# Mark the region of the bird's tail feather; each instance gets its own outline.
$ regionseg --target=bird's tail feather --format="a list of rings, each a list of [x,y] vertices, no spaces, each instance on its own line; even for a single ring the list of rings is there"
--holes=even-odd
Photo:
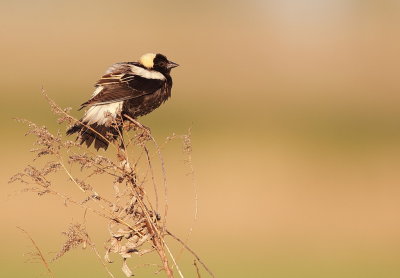
[[[106,150],[108,147],[110,141],[116,140],[121,131],[117,128],[113,126],[100,125],[96,123],[88,125],[84,123],[82,124],[78,123],[73,126],[67,130],[66,134],[71,135],[78,132],[78,138],[81,144],[85,143],[88,148],[94,141],[94,146],[98,151],[101,147]]]

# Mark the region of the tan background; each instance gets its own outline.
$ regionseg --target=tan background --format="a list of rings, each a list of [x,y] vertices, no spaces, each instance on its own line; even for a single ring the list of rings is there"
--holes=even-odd
[[[143,53],[151,51],[163,53],[182,66],[173,71],[174,83],[173,98],[157,111],[142,119],[160,141],[173,132],[181,133],[193,126],[194,162],[199,186],[200,212],[190,243],[219,277],[400,277],[400,144],[400,57],[400,6],[398,1],[285,0],[257,1],[93,1],[37,1],[1,0],[0,5],[0,68],[2,101],[1,116],[2,122],[1,151],[2,157],[0,218],[2,246],[0,276],[5,277],[42,277],[45,272],[39,264],[24,263],[23,254],[32,250],[29,242],[14,226],[22,226],[31,233],[50,258],[52,251],[57,251],[63,239],[60,233],[69,223],[79,221],[81,213],[49,197],[40,199],[31,195],[15,194],[19,186],[7,184],[8,178],[31,161],[32,138],[23,137],[26,128],[13,122],[11,117],[24,117],[49,126],[54,132],[58,127],[40,94],[41,87],[62,106],[78,107],[92,92],[94,83],[110,64],[120,61],[135,60]],[[184,174],[178,144],[165,153],[169,164],[171,200],[170,226],[182,236],[190,226],[193,204],[190,184]],[[78,249],[52,265],[57,277],[107,277],[92,254]],[[106,236],[101,218],[91,217],[90,227],[99,247]],[[192,277],[189,261],[183,261],[183,269]],[[119,278],[118,262],[111,267]],[[150,273],[147,268],[136,273]]]

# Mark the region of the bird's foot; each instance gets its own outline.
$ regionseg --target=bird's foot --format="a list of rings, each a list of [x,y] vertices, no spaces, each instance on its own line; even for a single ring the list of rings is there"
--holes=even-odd
[[[148,127],[142,124],[135,119],[129,116],[125,115],[125,116],[134,127],[135,128],[141,130],[143,134],[150,135],[151,135],[151,129]]]
[[[140,129],[146,133],[151,134],[151,129],[148,127],[135,120],[132,121],[135,126]]]

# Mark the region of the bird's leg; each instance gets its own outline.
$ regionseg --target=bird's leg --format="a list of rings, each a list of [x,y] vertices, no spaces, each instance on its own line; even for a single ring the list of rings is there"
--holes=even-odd
[[[137,127],[140,129],[141,129],[150,134],[151,132],[150,128],[142,124],[135,119],[125,114],[123,115],[132,123]]]
[[[136,120],[134,118],[133,122],[135,125],[141,129],[147,129],[148,131],[149,128],[145,126]]]

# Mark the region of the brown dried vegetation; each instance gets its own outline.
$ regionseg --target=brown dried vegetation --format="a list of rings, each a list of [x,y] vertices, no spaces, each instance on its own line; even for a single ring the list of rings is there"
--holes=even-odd
[[[37,125],[27,120],[16,119],[28,126],[27,135],[34,135],[36,139],[32,151],[35,155],[34,164],[40,157],[46,157],[46,164],[41,167],[29,165],[21,172],[13,176],[9,182],[23,182],[25,192],[33,192],[39,195],[53,195],[65,203],[81,207],[86,221],[86,214],[93,214],[104,218],[108,223],[109,238],[107,242],[104,256],[101,255],[92,241],[86,229],[85,223],[72,223],[64,234],[67,239],[61,249],[52,260],[58,259],[74,248],[80,246],[84,248],[88,246],[92,249],[104,267],[110,277],[115,277],[108,268],[106,263],[111,263],[110,253],[116,254],[122,258],[122,270],[128,277],[133,275],[132,270],[128,267],[127,260],[136,255],[141,256],[151,252],[156,252],[161,260],[153,263],[170,278],[175,277],[173,269],[178,273],[179,277],[184,277],[165,239],[169,236],[194,256],[194,272],[199,278],[200,274],[196,261],[202,265],[209,275],[214,276],[195,253],[186,244],[192,228],[185,240],[181,240],[171,233],[167,228],[168,203],[167,198],[167,184],[164,161],[162,157],[160,148],[152,136],[149,130],[133,119],[124,122],[125,138],[121,134],[116,142],[110,142],[111,149],[107,153],[108,157],[100,155],[80,145],[79,141],[72,141],[65,139],[60,131],[55,134],[50,133],[46,127]],[[80,189],[81,200],[70,197],[68,193],[62,192],[54,181],[54,175],[63,172],[68,176],[70,182],[76,186],[70,190]],[[90,178],[99,175],[103,177],[111,177],[113,181],[113,194],[105,196],[99,194],[95,191],[97,184],[90,184]],[[43,95],[48,101],[52,111],[58,118],[58,122],[71,125],[79,121],[68,114],[71,109],[62,109],[42,91]],[[176,139],[182,139],[183,147],[192,176],[191,151],[190,129],[189,134],[178,136],[174,135],[167,138],[166,142]],[[163,190],[159,194],[155,168],[152,161],[158,161],[163,183]],[[84,173],[84,178],[79,178],[72,171],[74,165],[81,169],[80,174]],[[196,209],[194,219],[197,219],[197,196],[195,183],[194,179]],[[163,208],[160,212],[159,196],[164,196]],[[151,190],[155,193],[150,197],[145,190]],[[47,263],[43,258],[49,273],[53,276]],[[129,151],[134,148],[136,153]]]

